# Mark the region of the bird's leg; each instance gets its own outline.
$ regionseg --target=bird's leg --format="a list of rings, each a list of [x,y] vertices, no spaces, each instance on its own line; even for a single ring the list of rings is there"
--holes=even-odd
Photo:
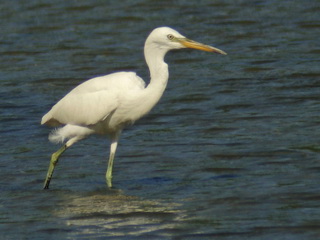
[[[59,150],[52,154],[48,170],[44,185],[44,189],[48,189],[54,170],[55,167],[58,162],[60,155],[67,149],[67,145],[65,143]]]
[[[106,174],[106,182],[108,187],[111,188],[112,186],[112,175],[113,163],[116,150],[118,142],[118,140],[117,138],[113,140],[110,147],[110,154],[109,159],[108,166]]]

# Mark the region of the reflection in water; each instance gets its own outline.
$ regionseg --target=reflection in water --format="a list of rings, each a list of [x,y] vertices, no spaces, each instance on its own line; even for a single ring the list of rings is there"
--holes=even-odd
[[[87,236],[94,235],[94,237],[99,237],[99,232],[101,236],[137,236],[143,233],[149,233],[166,229],[172,229],[175,225],[177,220],[182,217],[181,212],[177,210],[178,204],[172,203],[148,200],[141,199],[137,197],[124,195],[121,191],[116,191],[110,194],[94,193],[88,196],[79,196],[77,197],[68,195],[66,202],[61,204],[62,208],[56,210],[55,214],[59,218],[66,219],[66,225],[71,226],[74,230],[71,237]]]

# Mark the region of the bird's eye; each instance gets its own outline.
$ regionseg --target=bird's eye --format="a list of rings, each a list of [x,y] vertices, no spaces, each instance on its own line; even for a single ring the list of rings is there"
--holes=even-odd
[[[172,34],[168,34],[167,37],[169,40],[173,40],[175,38]]]

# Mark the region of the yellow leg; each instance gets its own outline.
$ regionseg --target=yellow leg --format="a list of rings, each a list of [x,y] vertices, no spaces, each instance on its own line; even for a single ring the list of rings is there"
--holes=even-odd
[[[66,144],[59,149],[59,150],[52,154],[51,159],[48,170],[44,185],[44,189],[48,189],[54,170],[55,167],[58,162],[60,156],[67,148]]]
[[[111,188],[112,186],[112,177],[113,163],[116,150],[118,142],[117,143],[117,139],[116,139],[111,143],[110,150],[110,155],[109,159],[108,166],[106,174],[106,182],[108,187]]]

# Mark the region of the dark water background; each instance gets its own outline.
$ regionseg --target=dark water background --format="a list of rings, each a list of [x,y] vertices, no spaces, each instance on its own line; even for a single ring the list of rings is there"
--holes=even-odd
[[[304,1],[211,1],[207,0],[191,1],[84,1],[66,0],[44,1],[36,0],[20,1],[2,0],[0,4],[0,182],[0,239],[240,239],[320,239],[320,137],[319,133],[320,87],[320,2],[316,0]],[[142,53],[145,38],[152,29],[164,25],[171,26],[192,39],[219,47],[229,54],[225,56],[188,50],[169,53],[166,59],[170,66],[170,77],[168,87],[161,101],[149,115],[124,132],[117,153],[114,170],[114,190],[107,190],[104,179],[109,146],[108,139],[94,136],[75,145],[61,158],[49,191],[41,190],[51,153],[59,147],[48,143],[47,136],[50,129],[39,124],[41,118],[55,102],[76,85],[89,78],[121,70],[133,70],[148,81],[148,73]]]

